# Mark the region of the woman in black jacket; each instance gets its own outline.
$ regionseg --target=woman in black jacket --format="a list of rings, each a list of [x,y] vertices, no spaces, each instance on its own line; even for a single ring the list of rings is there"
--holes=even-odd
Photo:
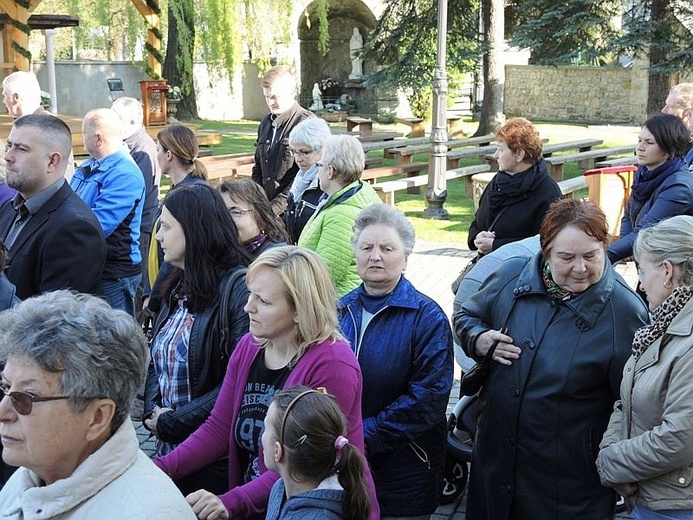
[[[561,192],[555,180],[551,178],[542,155],[542,143],[537,130],[526,118],[511,118],[499,128],[495,137],[498,147],[493,157],[498,161],[499,170],[482,194],[479,203],[479,207],[469,229],[468,246],[471,250],[478,250],[481,255],[486,254],[508,243],[523,239],[537,234],[546,211],[552,202],[561,198]]]
[[[151,360],[146,383],[144,426],[157,437],[157,455],[164,455],[184,440],[202,424],[211,412],[224,376],[228,359],[237,341],[249,328],[248,316],[243,310],[248,294],[244,276],[248,258],[240,244],[236,228],[219,194],[208,185],[191,185],[171,191],[164,200],[157,237],[164,252],[164,260],[175,268],[163,285],[163,305],[154,325],[151,346]],[[222,461],[201,472],[177,483],[184,493],[201,488],[225,491],[227,486],[226,462]]]

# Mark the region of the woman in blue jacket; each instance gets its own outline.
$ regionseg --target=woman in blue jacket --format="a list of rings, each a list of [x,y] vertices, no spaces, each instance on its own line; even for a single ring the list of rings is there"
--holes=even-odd
[[[620,238],[608,248],[608,257],[612,263],[633,256],[633,244],[640,230],[651,226],[663,219],[677,215],[693,215],[693,176],[684,163],[684,158],[690,142],[690,135],[687,128],[679,117],[667,114],[658,114],[648,119],[643,125],[639,134],[636,152],[639,165],[621,223]]]
[[[358,274],[363,283],[340,300],[340,326],[358,358],[363,376],[362,408],[367,457],[373,476],[382,518],[400,517],[427,518],[435,511],[442,482],[445,446],[446,407],[452,383],[453,364],[451,332],[446,315],[435,302],[415,289],[402,274],[414,244],[414,230],[402,213],[383,204],[375,204],[364,209],[355,220],[352,246],[355,252]]]

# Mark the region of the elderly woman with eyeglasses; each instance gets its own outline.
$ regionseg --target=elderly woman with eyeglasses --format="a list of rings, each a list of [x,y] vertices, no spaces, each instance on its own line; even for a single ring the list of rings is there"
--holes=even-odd
[[[303,229],[310,218],[315,212],[320,200],[324,194],[319,184],[317,164],[320,158],[325,141],[331,135],[330,128],[322,118],[309,118],[296,125],[289,137],[290,150],[299,169],[293,182],[288,196],[287,207],[283,218],[292,243],[297,243]]]
[[[343,296],[360,285],[361,281],[358,275],[355,256],[351,247],[352,225],[360,211],[370,205],[381,202],[379,197],[370,185],[359,180],[365,167],[365,155],[360,142],[354,136],[338,135],[327,139],[324,145],[321,160],[317,164],[320,187],[325,192],[325,196],[320,202],[318,208],[306,225],[299,239],[298,245],[315,251],[326,263],[339,297]]]
[[[78,519],[169,518],[194,520],[195,516],[178,490],[141,451],[128,413],[144,374],[146,359],[146,342],[137,324],[126,312],[112,309],[104,300],[88,295],[57,291],[29,299],[0,315],[0,364],[4,365],[1,388],[4,394],[0,406],[0,429],[5,463],[20,467],[0,491],[3,518],[67,518]]]
[[[289,239],[282,220],[273,211],[270,203],[263,189],[250,178],[222,182],[217,188],[238,230],[240,240],[246,251],[253,260],[268,248],[286,245]]]

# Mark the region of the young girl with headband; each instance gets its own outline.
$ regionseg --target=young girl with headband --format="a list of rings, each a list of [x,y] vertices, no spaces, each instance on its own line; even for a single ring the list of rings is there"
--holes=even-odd
[[[312,390],[304,386],[297,386],[278,393],[268,409],[262,440],[265,465],[280,474],[282,478],[275,483],[270,494],[266,520],[358,520],[369,518],[370,502],[364,476],[364,464],[361,453],[344,436],[346,429],[346,421],[333,397],[320,391]]]

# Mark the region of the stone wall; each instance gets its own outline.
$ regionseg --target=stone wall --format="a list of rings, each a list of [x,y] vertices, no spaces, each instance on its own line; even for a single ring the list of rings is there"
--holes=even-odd
[[[647,87],[647,75],[645,67],[637,63],[632,68],[614,67],[570,67],[526,66],[510,65],[506,66],[506,80],[504,93],[505,113],[507,117],[521,116],[531,119],[586,123],[623,123],[638,124],[646,119]]]

